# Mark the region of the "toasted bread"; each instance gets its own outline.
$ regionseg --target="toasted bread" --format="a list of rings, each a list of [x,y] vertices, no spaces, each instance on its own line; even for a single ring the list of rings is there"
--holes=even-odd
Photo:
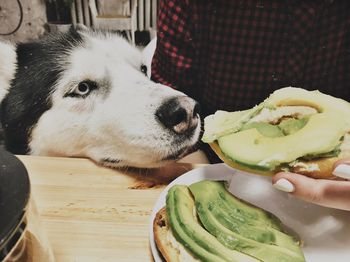
[[[166,213],[165,206],[157,213],[153,223],[153,229],[155,242],[158,249],[161,253],[164,259],[168,262],[199,261],[192,256],[185,248],[182,244],[177,241],[176,240],[169,225]]]

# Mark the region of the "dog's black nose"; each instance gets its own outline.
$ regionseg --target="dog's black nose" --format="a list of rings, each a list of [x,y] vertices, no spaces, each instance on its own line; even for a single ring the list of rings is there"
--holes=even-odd
[[[199,121],[199,104],[194,100],[189,97],[185,96],[175,97],[170,99],[166,101],[160,106],[156,112],[156,116],[163,125],[179,134],[193,131],[198,125]]]

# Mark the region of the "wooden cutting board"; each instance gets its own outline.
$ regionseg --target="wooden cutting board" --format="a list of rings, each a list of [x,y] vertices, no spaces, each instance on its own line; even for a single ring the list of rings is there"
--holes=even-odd
[[[148,232],[149,220],[154,203],[165,186],[175,178],[199,165],[183,164],[178,163],[158,170],[148,171],[143,173],[135,170],[127,170],[121,171],[101,167],[86,159],[70,158],[60,158],[29,156],[18,156],[27,168],[32,183],[32,195],[37,205],[43,226],[47,234],[56,258],[57,262],[84,261],[153,261],[149,246]]]

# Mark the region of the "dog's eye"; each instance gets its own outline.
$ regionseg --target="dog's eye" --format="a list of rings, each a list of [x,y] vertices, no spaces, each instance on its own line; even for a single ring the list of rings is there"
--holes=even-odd
[[[74,97],[85,97],[93,90],[97,88],[97,83],[93,81],[87,80],[80,82],[74,89],[73,91],[68,94],[67,95],[67,96]]]
[[[141,72],[145,74],[147,77],[147,66],[143,64],[142,64],[140,68]]]
[[[80,82],[77,87],[75,91],[75,93],[81,95],[85,95],[90,92],[90,86],[88,82]]]

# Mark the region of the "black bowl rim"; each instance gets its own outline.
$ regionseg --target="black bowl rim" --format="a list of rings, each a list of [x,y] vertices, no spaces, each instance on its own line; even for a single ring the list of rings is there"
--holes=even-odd
[[[12,234],[19,224],[28,205],[30,194],[30,182],[27,170],[22,162],[18,158],[1,147],[0,148],[0,252],[4,247],[4,245]]]

